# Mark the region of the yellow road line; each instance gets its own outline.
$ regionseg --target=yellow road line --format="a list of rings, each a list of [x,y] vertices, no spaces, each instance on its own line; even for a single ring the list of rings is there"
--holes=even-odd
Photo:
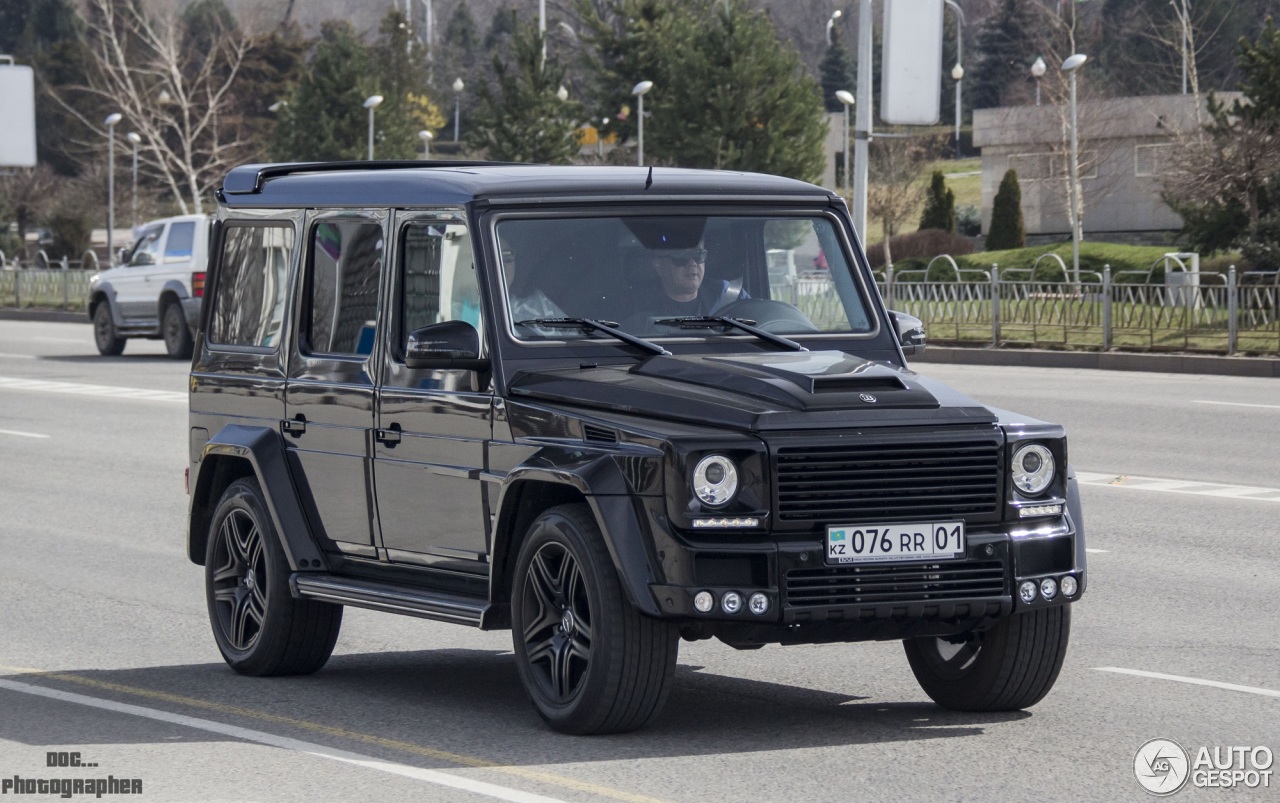
[[[487,769],[539,782],[629,803],[666,803],[659,799],[550,773],[505,765],[483,758],[445,751],[404,741],[386,738],[334,726],[196,698],[90,678],[75,674],[0,665],[0,670],[62,681],[113,692],[277,724],[411,754],[467,767]]]

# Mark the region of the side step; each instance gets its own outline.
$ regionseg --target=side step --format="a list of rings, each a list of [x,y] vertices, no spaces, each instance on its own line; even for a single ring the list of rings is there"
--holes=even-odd
[[[328,574],[294,573],[289,580],[294,596],[453,623],[484,627],[487,616],[492,618],[492,607],[488,601],[476,598],[335,576]]]

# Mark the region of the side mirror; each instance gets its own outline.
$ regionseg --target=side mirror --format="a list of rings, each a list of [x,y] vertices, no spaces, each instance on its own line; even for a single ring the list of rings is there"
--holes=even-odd
[[[479,357],[479,334],[471,324],[465,321],[454,320],[436,323],[415,330],[409,334],[406,346],[405,365],[412,369],[461,369],[479,371],[489,368],[489,360]]]
[[[902,312],[889,311],[890,317],[894,322],[899,342],[905,355],[913,355],[923,352],[926,347],[926,335],[923,323],[919,318]]]

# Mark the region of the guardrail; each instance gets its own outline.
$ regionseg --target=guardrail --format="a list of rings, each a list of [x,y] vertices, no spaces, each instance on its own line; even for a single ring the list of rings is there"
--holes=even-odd
[[[69,269],[34,269],[0,270],[0,307],[34,307],[57,308],[69,310],[85,310],[90,278],[97,271],[93,269]]]

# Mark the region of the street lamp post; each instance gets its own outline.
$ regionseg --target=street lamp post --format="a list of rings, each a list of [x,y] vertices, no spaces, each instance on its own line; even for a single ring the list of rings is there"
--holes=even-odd
[[[826,24],[826,43],[829,48],[833,42],[833,29],[836,22],[842,15],[842,10],[836,9],[831,15]]]
[[[951,71],[951,76],[955,82],[956,95],[955,104],[955,148],[957,160],[961,157],[961,116],[962,112],[961,99],[961,84],[964,74],[964,70],[961,64],[957,62]]]
[[[1041,106],[1041,79],[1046,72],[1047,66],[1043,59],[1039,55],[1030,68],[1031,72],[1036,81],[1036,106]]]
[[[646,80],[638,83],[632,88],[632,94],[637,96],[638,100],[638,113],[637,117],[638,131],[638,166],[644,166],[644,95],[652,89],[653,85],[652,81]]]
[[[602,160],[604,153],[604,149],[603,149],[605,133],[604,135],[604,129],[607,125],[609,121],[609,118],[605,117],[601,119],[601,126],[598,132],[597,140],[598,150],[598,155]]]
[[[379,95],[372,95],[365,100],[363,104],[364,108],[368,109],[368,160],[372,161],[374,158],[374,120],[375,110],[383,101],[383,96]]]
[[[852,187],[851,179],[852,173],[850,159],[850,107],[854,105],[855,99],[851,93],[844,89],[835,91],[835,96],[843,104],[844,118],[844,184],[847,191]]]
[[[114,252],[114,151],[114,128],[122,119],[122,113],[112,113],[105,118],[104,122],[107,128],[108,136],[108,159],[109,163],[108,176],[108,209],[107,242],[108,260],[109,266],[114,266],[116,258]]]
[[[417,135],[422,141],[424,149],[423,156],[424,160],[430,160],[430,142],[433,137],[432,131],[424,130],[420,130]]]
[[[962,109],[962,79],[964,75],[962,51],[963,44],[962,35],[962,28],[966,21],[963,11],[955,0],[945,0],[946,4],[957,14],[956,29],[956,62],[950,73],[955,83],[955,136],[956,158],[959,159],[961,155],[960,136]]]
[[[138,150],[141,139],[140,135],[135,132],[129,132],[126,137],[132,146],[131,198],[131,227],[136,228],[138,224],[137,205],[137,186]]]
[[[1078,145],[1077,94],[1076,72],[1088,60],[1085,54],[1074,54],[1063,61],[1062,68],[1069,76],[1070,110],[1071,123],[1070,132],[1071,161],[1070,166],[1070,200],[1071,208],[1070,221],[1072,225],[1073,259],[1072,267],[1074,284],[1079,286],[1079,248],[1082,235],[1082,204],[1080,199]]]
[[[452,88],[455,94],[455,114],[453,138],[455,143],[459,141],[460,109],[460,97],[465,87],[463,80],[458,76],[453,83]]]

